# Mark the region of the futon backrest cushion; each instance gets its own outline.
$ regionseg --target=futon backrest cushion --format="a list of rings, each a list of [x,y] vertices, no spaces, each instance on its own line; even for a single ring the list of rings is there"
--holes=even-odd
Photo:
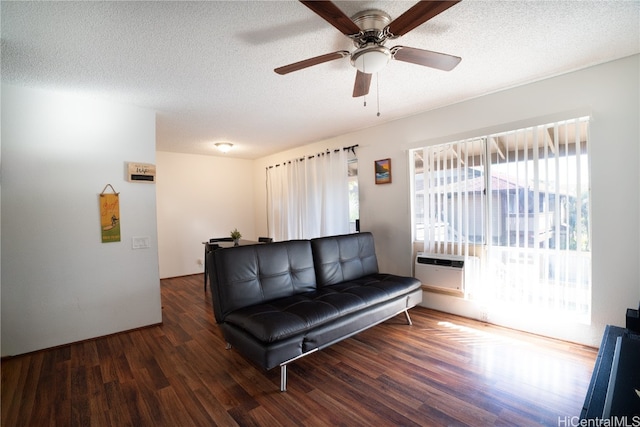
[[[350,280],[354,280],[368,275],[378,273],[378,267],[373,236],[368,232],[317,238],[311,240],[311,244],[318,287],[330,285]]]
[[[225,248],[212,252],[213,264],[211,287],[216,321],[222,321],[227,314],[237,309],[304,292],[316,291],[316,281],[310,244],[307,239],[290,241]]]

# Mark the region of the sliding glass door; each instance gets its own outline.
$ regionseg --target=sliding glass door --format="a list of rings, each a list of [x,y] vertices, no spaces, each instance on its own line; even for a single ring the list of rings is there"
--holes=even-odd
[[[538,310],[568,315],[577,320],[589,322],[591,303],[591,263],[589,197],[588,118],[579,118],[439,145],[413,150],[414,170],[413,203],[415,240],[424,240],[424,252],[455,254],[480,257],[482,267],[467,290],[467,297],[481,299],[487,303],[534,308]]]

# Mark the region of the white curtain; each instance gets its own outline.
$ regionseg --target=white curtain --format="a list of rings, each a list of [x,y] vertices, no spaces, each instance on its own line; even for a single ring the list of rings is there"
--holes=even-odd
[[[267,192],[267,210],[269,235],[277,241],[296,239],[307,239],[330,235],[349,233],[349,212],[347,154],[343,149],[289,161],[282,164],[267,168],[266,176]]]

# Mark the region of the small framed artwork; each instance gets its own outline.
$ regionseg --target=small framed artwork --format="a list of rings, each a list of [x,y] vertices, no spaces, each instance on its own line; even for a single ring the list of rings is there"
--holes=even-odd
[[[392,182],[391,165],[391,158],[377,160],[374,162],[375,168],[375,184],[387,184]]]

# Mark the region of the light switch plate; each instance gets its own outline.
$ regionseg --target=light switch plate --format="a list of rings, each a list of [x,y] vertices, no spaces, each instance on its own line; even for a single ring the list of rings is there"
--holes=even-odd
[[[140,249],[149,248],[150,246],[150,237],[146,236],[141,236],[143,237],[132,237],[132,249]]]

